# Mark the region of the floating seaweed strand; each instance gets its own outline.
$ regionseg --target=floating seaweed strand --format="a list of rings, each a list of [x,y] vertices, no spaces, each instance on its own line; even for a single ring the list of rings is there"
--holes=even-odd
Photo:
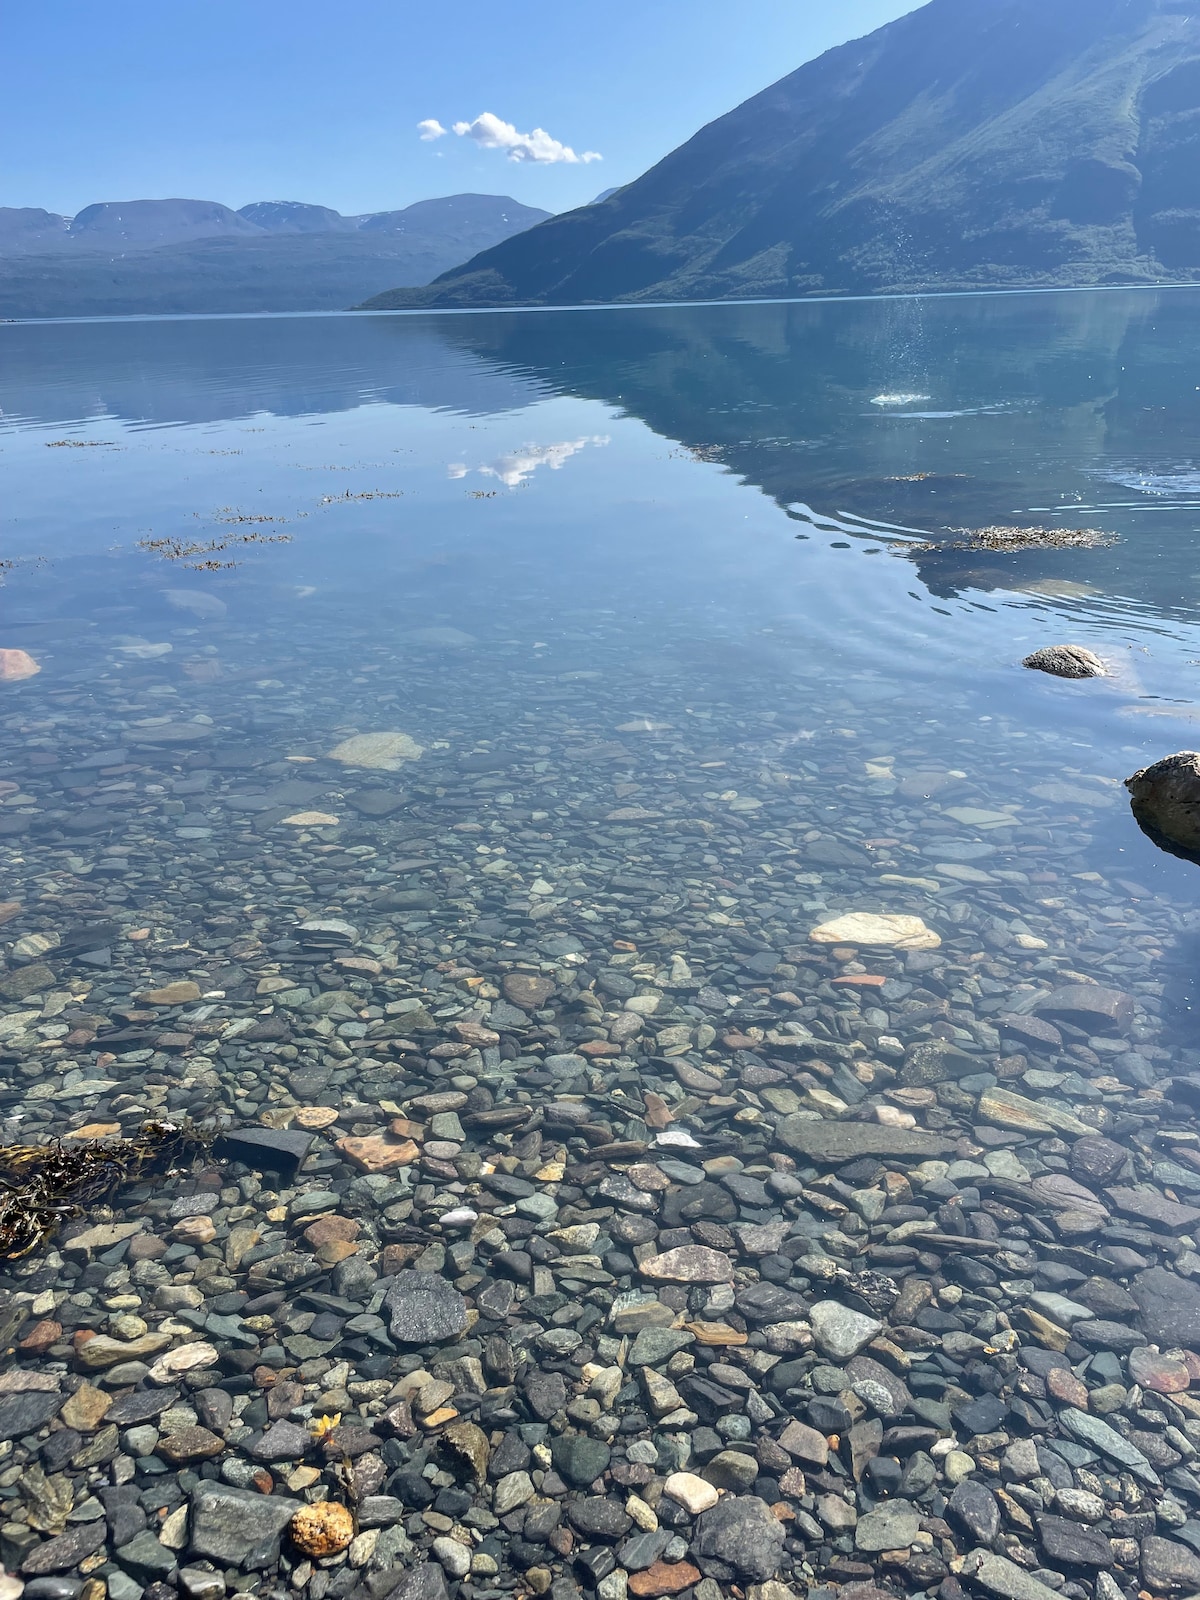
[[[206,1146],[209,1139],[190,1123],[161,1120],[146,1122],[136,1136],[119,1140],[82,1143],[73,1150],[58,1142],[0,1147],[0,1255],[12,1260],[29,1254],[66,1222],[112,1194],[125,1183],[134,1182],[152,1170],[160,1170]]]

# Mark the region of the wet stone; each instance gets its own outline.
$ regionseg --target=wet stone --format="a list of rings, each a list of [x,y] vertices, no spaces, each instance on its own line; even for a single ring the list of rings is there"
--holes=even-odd
[[[902,1549],[912,1544],[920,1530],[920,1513],[916,1507],[901,1497],[883,1504],[859,1519],[854,1530],[855,1547],[861,1552],[872,1554],[887,1550]]]
[[[773,1577],[779,1569],[784,1538],[783,1526],[774,1518],[765,1502],[753,1495],[727,1495],[715,1506],[700,1515],[692,1545],[693,1553],[704,1576],[726,1582],[735,1575],[754,1582],[763,1582]]]
[[[281,1535],[299,1507],[299,1502],[283,1497],[265,1495],[222,1485],[206,1483],[195,1488],[191,1499],[189,1556],[208,1559],[222,1566],[234,1566],[248,1572],[258,1571],[271,1566],[278,1558]]]

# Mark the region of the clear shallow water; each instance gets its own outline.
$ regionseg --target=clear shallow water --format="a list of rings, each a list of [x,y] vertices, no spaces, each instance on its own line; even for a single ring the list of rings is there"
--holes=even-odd
[[[557,1500],[586,1540],[627,1526],[626,1495],[689,1463],[740,1487],[713,1512],[751,1520],[713,1563],[709,1524],[661,1501],[670,1563],[694,1554],[713,1580],[881,1576],[939,1593],[951,1557],[866,1522],[897,1486],[940,1519],[952,1487],[904,1424],[917,1401],[871,1382],[874,1439],[822,1409],[850,1307],[882,1314],[980,1473],[998,1483],[1006,1403],[1064,1346],[1092,1414],[1043,1406],[1004,1426],[1039,1430],[1081,1487],[1200,1548],[1200,1485],[1171,1441],[1192,1368],[1126,1342],[1200,1343],[1196,1123],[1162,1088],[1196,1062],[1197,869],[1156,851],[1132,824],[1120,780],[1196,735],[1196,389],[1190,354],[1200,297],[1189,292],[433,318],[334,318],[0,327],[1,644],[41,669],[0,689],[0,1139],[131,1132],[151,1114],[267,1125],[313,1141],[298,1175],[255,1150],[119,1196],[128,1224],[51,1241],[0,1271],[0,1319],[51,1387],[5,1397],[0,1558],[28,1574],[86,1565],[108,1579],[210,1557],[240,1586],[360,1600],[430,1557],[470,1576],[457,1593],[493,1600],[565,1577],[570,1540],[519,1547],[507,1506]],[[312,1567],[290,1543],[249,1579],[243,1525],[263,1500],[221,1501],[226,1486],[343,1498],[342,1464],[312,1442],[334,1416],[371,1516],[345,1565]],[[71,1459],[70,1496],[85,1538],[64,1555],[18,1514],[36,1437],[83,1370],[163,1428],[107,1428]],[[1000,556],[962,552],[951,529],[1014,522],[1097,525],[1121,537],[1111,548]],[[704,1343],[656,1362],[682,1392],[620,1387],[630,1334],[692,1315],[709,1324]],[[107,1462],[174,1542],[121,1545],[82,1509]],[[476,1417],[514,1470],[467,1495],[435,1431],[447,1414]],[[914,918],[915,949],[812,941],[816,927],[852,911]],[[1113,663],[1107,679],[1069,684],[1023,671],[1027,651],[1063,640],[1088,643]],[[1158,1589],[1153,1546],[1087,1529],[1128,1588]],[[428,1364],[452,1403],[415,1422],[400,1400]],[[1045,1517],[1015,1558],[1079,1571]],[[790,1413],[820,1424],[798,1473],[773,1437]],[[736,1393],[797,1351],[778,1405]],[[392,735],[395,769],[362,766],[355,735]],[[856,1530],[846,1529],[857,1437],[882,1470],[855,1483]],[[449,1553],[432,1538],[458,1515],[473,1519]],[[755,1461],[718,1449],[759,1429]],[[820,1470],[831,1430],[845,1459]]]
[[[444,317],[256,319],[14,326],[2,329],[4,647],[28,649],[43,670],[0,691],[11,789],[0,814],[11,835],[6,897],[28,901],[43,873],[60,874],[81,905],[120,907],[164,941],[204,933],[162,901],[175,871],[238,899],[226,869],[300,872],[300,885],[260,886],[225,937],[366,897],[406,838],[437,838],[460,878],[408,931],[448,954],[490,910],[478,845],[512,851],[516,878],[490,906],[601,950],[623,931],[602,883],[614,860],[649,862],[670,905],[650,919],[653,936],[697,959],[716,929],[781,950],[833,912],[863,908],[919,915],[976,962],[996,957],[1013,976],[1122,966],[1124,981],[1174,985],[1199,879],[1145,841],[1130,819],[1119,781],[1148,760],[1192,742],[1200,650],[1196,611],[1196,294],[1107,294]],[[372,778],[323,759],[349,731],[406,731],[427,753],[386,780],[399,802],[389,817],[363,818],[344,797]],[[1098,526],[1121,536],[1116,547],[1001,556],[916,547],[993,521]],[[1018,668],[1030,649],[1066,639],[1089,644],[1114,663],[1110,680],[1063,684]],[[335,825],[302,832],[263,798],[298,774]],[[744,915],[747,875],[758,858],[788,877],[786,893]],[[358,841],[372,884],[302,872]],[[230,547],[171,562],[141,542],[227,540]],[[1191,1035],[1186,983],[1169,1018],[1180,1040]],[[852,852],[838,863],[819,859],[830,840]],[[79,765],[113,747],[114,770]],[[240,546],[246,533],[290,541]]]

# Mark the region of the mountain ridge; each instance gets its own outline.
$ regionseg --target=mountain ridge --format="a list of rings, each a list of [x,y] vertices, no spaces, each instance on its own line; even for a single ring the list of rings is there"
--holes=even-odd
[[[529,226],[552,215],[542,209],[525,206],[508,196],[464,193],[414,202],[405,208],[346,217],[334,209],[298,201],[259,201],[235,210],[218,202],[185,198],[147,199],[93,203],[71,218],[37,208],[0,207],[0,257],[26,253],[46,254],[51,240],[62,251],[153,249],[193,242],[201,238],[254,237],[308,233],[403,231],[415,224],[426,228],[431,221],[452,217],[465,225],[492,225],[508,216]]]
[[[423,289],[374,297],[364,308],[590,303],[1167,281],[1200,276],[1200,10],[1185,0],[934,0],[870,35],[828,51],[716,120],[615,195],[538,225],[461,265]]]
[[[189,200],[102,202],[69,219],[34,208],[0,208],[0,317],[27,317],[181,313],[340,310],[388,285],[424,283],[467,257],[550,215],[505,196],[462,194],[421,201],[398,210],[351,217],[302,202],[256,202],[236,212],[215,202]]]

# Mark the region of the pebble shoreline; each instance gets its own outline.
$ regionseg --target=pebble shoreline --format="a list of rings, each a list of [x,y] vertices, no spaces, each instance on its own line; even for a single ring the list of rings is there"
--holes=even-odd
[[[885,687],[863,674],[797,723],[728,703],[706,722],[687,712],[691,683],[657,683],[644,718],[591,674],[563,674],[501,745],[485,704],[495,663],[457,663],[460,706],[480,690],[478,724],[388,712],[379,677],[322,728],[280,681],[186,670],[216,655],[183,630],[176,656],[73,690],[45,670],[1,703],[0,842],[5,850],[0,1023],[4,1140],[116,1136],[155,1116],[222,1118],[226,1139],[177,1181],[135,1187],[1,1272],[0,1600],[213,1600],[226,1593],[411,1600],[749,1595],[1107,1600],[1200,1591],[1200,1087],[1161,965],[1182,920],[1138,883],[1091,871],[1089,842],[1124,806],[1118,785],[997,721],[995,768],[1024,774],[1021,801],[947,761],[943,737],[900,749]],[[423,752],[387,771],[329,758],[344,739],[399,725]],[[914,918],[907,945],[837,942],[840,917]],[[405,691],[433,705],[442,661],[433,643],[404,657]],[[229,662],[240,641],[210,629]]]

